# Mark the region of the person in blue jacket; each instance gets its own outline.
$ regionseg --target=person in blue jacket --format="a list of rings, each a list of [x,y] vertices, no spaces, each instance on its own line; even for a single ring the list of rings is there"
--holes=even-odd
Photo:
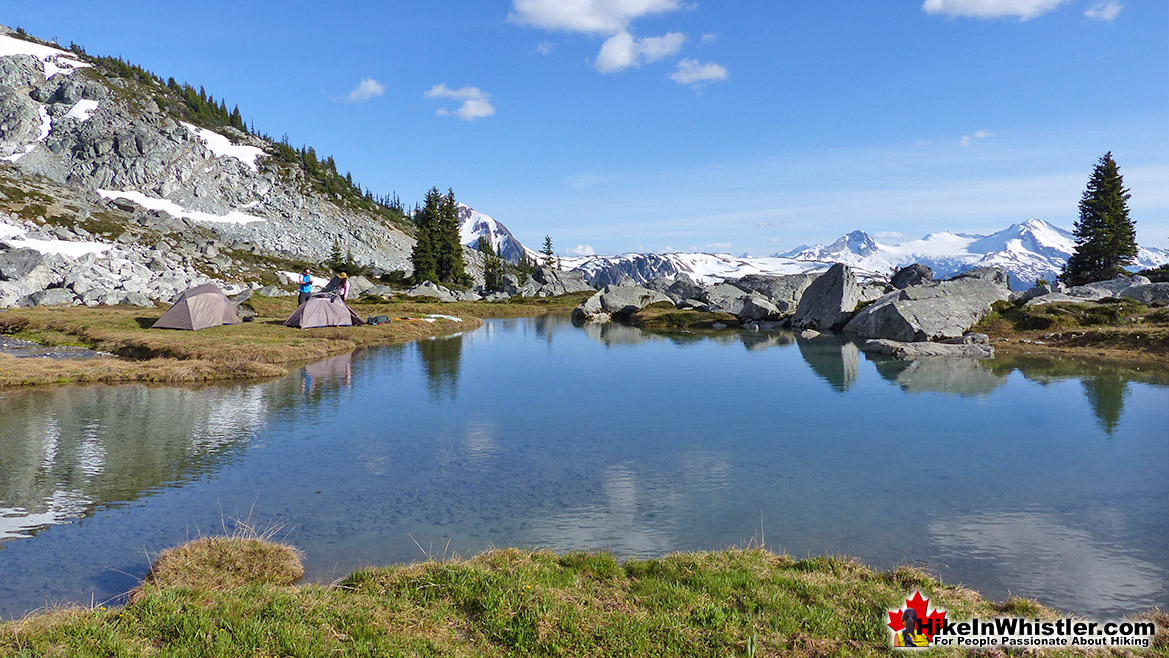
[[[305,268],[300,278],[298,301],[298,305],[302,305],[311,297],[312,291],[312,281],[309,268]]]

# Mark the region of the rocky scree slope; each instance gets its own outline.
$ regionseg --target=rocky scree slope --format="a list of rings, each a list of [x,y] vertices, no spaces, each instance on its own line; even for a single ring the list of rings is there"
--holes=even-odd
[[[326,261],[335,242],[357,262],[386,271],[410,271],[409,254],[413,244],[409,222],[371,211],[338,195],[326,195],[306,169],[279,156],[280,146],[228,126],[210,130],[186,121],[177,110],[179,97],[158,79],[127,75],[87,55],[28,40],[0,26],[0,251],[11,260],[36,260],[26,251],[18,259],[11,251],[33,250],[43,259],[31,268],[0,265],[0,307],[47,289],[73,290],[75,302],[84,302],[85,284],[75,287],[77,276],[99,280],[106,301],[135,292],[164,302],[191,285],[213,279],[236,287],[268,282],[276,268]],[[166,285],[122,284],[137,279],[167,279]],[[481,259],[467,253],[472,274]],[[54,293],[53,301],[64,302],[65,292]]]

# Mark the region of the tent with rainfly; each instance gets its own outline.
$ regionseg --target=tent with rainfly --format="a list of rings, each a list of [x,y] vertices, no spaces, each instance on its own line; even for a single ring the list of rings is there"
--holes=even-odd
[[[316,294],[296,309],[284,324],[291,327],[306,328],[337,326],[358,326],[366,323],[338,296],[330,294]]]
[[[189,330],[198,330],[221,325],[236,324],[241,322],[232,303],[218,286],[208,283],[190,289],[181,294],[172,306],[150,328],[163,328]]]

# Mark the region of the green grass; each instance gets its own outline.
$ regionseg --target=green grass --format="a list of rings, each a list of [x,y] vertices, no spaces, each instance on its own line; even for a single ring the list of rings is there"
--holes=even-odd
[[[660,302],[648,306],[632,314],[628,321],[635,326],[645,329],[670,331],[671,330],[705,330],[714,329],[716,324],[721,324],[725,328],[738,328],[740,323],[737,317],[728,313],[699,311],[692,309],[676,309],[672,303]]]
[[[946,585],[909,566],[879,573],[847,558],[821,557],[802,560],[756,548],[680,554],[621,562],[607,553],[557,553],[514,549],[493,550],[471,558],[362,569],[331,586],[287,584],[295,575],[296,550],[246,538],[199,541],[164,553],[159,562],[169,562],[169,579],[147,578],[123,608],[59,608],[0,625],[0,656],[397,656],[890,656],[885,610],[898,607],[909,593],[917,589],[956,618],[1014,613],[1049,618],[1057,614],[1033,601],[1014,599],[996,605],[965,588]],[[1162,628],[1159,651],[1165,650],[1166,614],[1152,612]],[[232,577],[217,578],[216,569],[231,571]]]

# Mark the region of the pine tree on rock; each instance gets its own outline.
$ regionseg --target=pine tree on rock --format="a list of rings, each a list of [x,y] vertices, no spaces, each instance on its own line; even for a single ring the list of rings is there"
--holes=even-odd
[[[548,267],[554,267],[555,263],[553,244],[549,235],[546,235],[544,239],[544,243],[540,253],[544,256],[544,264]]]
[[[438,265],[437,272],[441,280],[446,283],[465,284],[467,278],[464,267],[458,215],[458,209],[453,190],[449,188],[447,195],[440,195],[437,190],[432,188],[432,191],[437,198],[437,230],[436,237]],[[428,206],[430,197],[428,192]]]
[[[438,253],[439,247],[437,239],[439,206],[441,197],[436,188],[432,188],[426,195],[425,204],[421,207],[416,207],[414,218],[416,229],[416,243],[411,255],[411,261],[414,269],[413,280],[417,284],[426,281],[439,282],[440,278],[438,272]]]
[[[1080,216],[1075,226],[1076,249],[1066,264],[1060,278],[1066,284],[1077,285],[1113,278],[1126,273],[1122,267],[1131,263],[1137,254],[1134,221],[1130,219],[1127,203],[1131,195],[1125,186],[1116,163],[1109,151],[1100,160],[1094,169],[1079,205]]]

